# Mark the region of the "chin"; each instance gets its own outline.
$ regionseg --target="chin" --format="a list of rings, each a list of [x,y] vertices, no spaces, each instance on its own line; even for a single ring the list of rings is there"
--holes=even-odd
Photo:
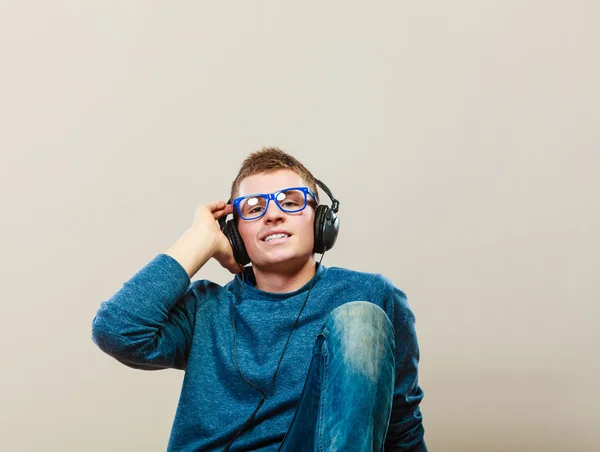
[[[309,260],[313,258],[313,254],[307,254],[287,253],[279,253],[267,256],[261,256],[261,258],[256,260],[252,260],[253,265],[262,268],[267,268],[273,266],[277,266],[278,269],[288,268],[292,269],[301,267]]]

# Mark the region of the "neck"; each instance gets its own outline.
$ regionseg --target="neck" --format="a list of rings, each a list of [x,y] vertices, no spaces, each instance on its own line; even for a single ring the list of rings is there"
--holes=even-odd
[[[292,292],[301,288],[316,274],[316,265],[312,256],[301,265],[297,265],[284,266],[280,264],[269,268],[265,268],[257,267],[253,265],[253,269],[256,280],[256,287],[260,290],[273,293],[285,293]]]

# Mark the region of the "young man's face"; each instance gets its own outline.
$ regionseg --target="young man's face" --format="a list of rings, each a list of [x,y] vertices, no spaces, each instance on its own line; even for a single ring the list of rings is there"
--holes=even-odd
[[[254,266],[264,268],[274,264],[289,263],[297,262],[300,266],[313,256],[314,236],[314,200],[308,195],[308,200],[313,202],[308,204],[303,211],[292,213],[285,213],[277,205],[274,200],[270,200],[266,213],[259,219],[247,221],[239,218],[237,223],[239,231],[249,256]],[[262,173],[250,176],[242,180],[239,187],[238,197],[250,194],[271,193],[287,188],[307,186],[306,182],[296,173],[291,170],[279,170],[271,173]],[[285,233],[287,237],[267,241],[263,239],[274,233]]]

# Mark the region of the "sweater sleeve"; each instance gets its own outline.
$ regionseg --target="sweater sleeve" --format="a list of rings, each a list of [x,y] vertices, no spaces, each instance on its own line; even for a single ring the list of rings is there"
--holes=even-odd
[[[415,317],[408,304],[405,293],[388,282],[388,286],[386,291],[388,302],[392,302],[394,315],[393,323],[395,331],[396,341],[395,354],[396,376],[392,407],[392,411],[385,443],[385,451],[427,452],[427,448],[424,438],[424,430],[421,411],[419,405],[423,398],[423,392],[418,383],[419,348],[415,326]]]
[[[193,332],[196,303],[196,297],[186,271],[176,260],[165,254],[160,254],[140,270],[115,293],[109,300],[102,302],[92,323],[92,340],[100,349],[120,362],[130,367],[145,370],[156,370],[170,368],[185,369]]]

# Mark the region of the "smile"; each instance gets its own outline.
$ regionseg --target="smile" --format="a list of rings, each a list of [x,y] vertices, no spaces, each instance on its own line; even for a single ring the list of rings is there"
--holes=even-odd
[[[275,240],[287,239],[287,238],[291,236],[288,234],[282,233],[278,233],[276,234],[272,234],[264,238],[263,241],[267,242]]]

